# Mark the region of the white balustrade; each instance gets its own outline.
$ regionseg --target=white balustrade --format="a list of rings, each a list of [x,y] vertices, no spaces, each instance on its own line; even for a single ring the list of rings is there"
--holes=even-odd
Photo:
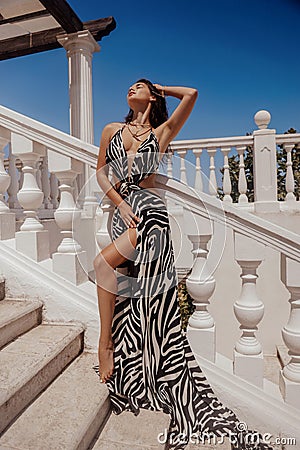
[[[223,201],[227,202],[232,203],[232,198],[230,194],[231,194],[232,187],[230,177],[229,166],[228,159],[228,155],[231,149],[230,147],[222,147],[221,150],[224,155],[224,165],[223,186],[223,191],[225,195],[224,196]]]
[[[238,153],[239,157],[239,174],[238,187],[239,195],[238,202],[239,204],[243,204],[248,203],[248,198],[246,194],[247,192],[247,181],[245,172],[244,153],[246,149],[246,146],[237,146],[236,149]]]
[[[213,318],[208,310],[209,300],[215,289],[216,282],[207,264],[207,259],[208,251],[207,246],[213,234],[208,234],[194,235],[188,234],[189,239],[193,245],[194,262],[192,271],[186,280],[187,291],[192,298],[196,308],[189,320],[187,331],[188,338],[193,351],[197,354],[211,361],[215,361],[216,346],[215,337],[215,323]]]
[[[264,259],[265,249],[264,245],[244,235],[234,232],[234,244],[235,258],[242,270],[241,278],[242,282],[241,294],[234,304],[234,312],[237,319],[239,321],[242,334],[235,346],[234,353],[234,373],[244,379],[260,387],[263,387],[264,368],[262,347],[256,336],[257,326],[262,319],[264,314],[264,305],[258,296],[256,288],[256,282],[258,277],[257,272],[258,267]]]
[[[11,177],[6,171],[4,167],[4,149],[8,143],[8,137],[6,138],[0,137],[0,240],[3,240],[13,238],[15,234],[15,214],[10,211],[9,207],[6,203],[4,199],[4,195],[5,195],[10,183]]]
[[[19,230],[16,234],[16,249],[30,257],[36,261],[40,261],[49,258],[49,232],[45,230],[43,224],[38,220],[37,211],[42,204],[44,196],[36,181],[37,164],[41,156],[45,156],[45,146],[12,132],[11,138],[12,153],[18,156],[23,164],[22,172],[24,177],[22,186],[17,195],[18,200],[24,211],[25,219]]]
[[[288,353],[291,358],[287,365],[280,372],[279,386],[285,401],[289,404],[299,408],[300,402],[300,276],[300,263],[282,255],[282,280],[291,295],[289,301],[291,309],[288,322],[282,330],[282,335],[284,342],[288,349]]]

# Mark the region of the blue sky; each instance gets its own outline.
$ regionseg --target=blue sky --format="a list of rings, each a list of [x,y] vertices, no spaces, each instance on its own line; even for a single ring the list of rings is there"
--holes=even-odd
[[[272,116],[271,127],[282,133],[292,126],[300,132],[300,80],[299,33],[300,3],[296,0],[180,0],[143,2],[139,1],[69,0],[70,4],[83,21],[114,15],[117,25],[116,29],[100,42],[101,52],[94,55],[93,66],[94,111],[95,115],[95,144],[98,145],[102,127],[110,121],[122,121],[127,112],[126,94],[128,86],[142,76],[164,85],[184,85],[196,87],[200,93],[192,114],[177,137],[183,139],[244,135],[257,127],[252,118],[259,109],[268,109]],[[64,48],[1,62],[1,104],[62,130],[69,132],[68,103],[68,79],[66,54]],[[170,112],[177,104],[178,100],[167,98]]]

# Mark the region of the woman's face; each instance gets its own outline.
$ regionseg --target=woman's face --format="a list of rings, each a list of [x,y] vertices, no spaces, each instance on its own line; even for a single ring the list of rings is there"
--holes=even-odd
[[[135,83],[128,89],[127,98],[128,105],[132,108],[133,105],[137,103],[148,103],[152,100],[155,100],[155,96],[152,95],[149,88],[146,84],[141,82],[136,82],[138,83]]]

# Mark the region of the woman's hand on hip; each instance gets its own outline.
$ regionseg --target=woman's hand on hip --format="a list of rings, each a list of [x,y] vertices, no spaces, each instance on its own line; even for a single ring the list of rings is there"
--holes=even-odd
[[[118,208],[120,212],[121,217],[124,223],[128,228],[132,228],[136,227],[136,223],[141,220],[140,219],[139,217],[135,215],[130,205],[124,200],[118,205]]]

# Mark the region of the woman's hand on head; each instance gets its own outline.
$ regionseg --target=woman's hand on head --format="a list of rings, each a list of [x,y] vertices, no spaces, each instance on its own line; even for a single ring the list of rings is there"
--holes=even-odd
[[[162,85],[158,84],[153,84],[154,87],[159,90],[162,95],[164,92],[164,87]]]

